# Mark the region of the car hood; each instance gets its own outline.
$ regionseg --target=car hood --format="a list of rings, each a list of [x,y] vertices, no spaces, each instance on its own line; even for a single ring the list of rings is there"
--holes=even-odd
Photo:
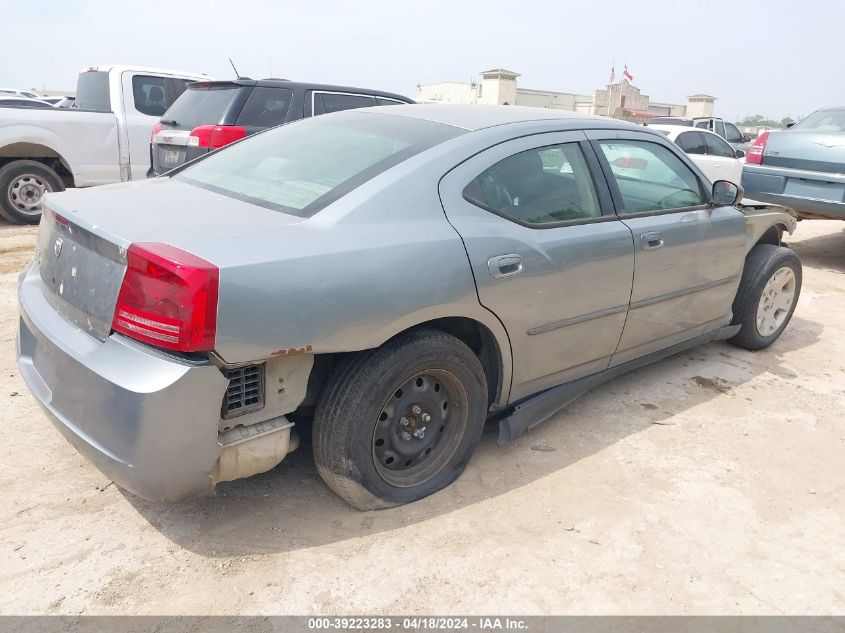
[[[804,131],[799,129],[773,132],[769,133],[763,157],[763,164],[767,165],[824,172],[845,173],[845,133],[829,133],[811,130]]]

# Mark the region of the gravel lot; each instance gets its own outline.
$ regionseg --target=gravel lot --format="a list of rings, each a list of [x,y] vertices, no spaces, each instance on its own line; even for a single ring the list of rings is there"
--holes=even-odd
[[[843,613],[845,595],[845,223],[803,221],[791,242],[804,261],[804,288],[794,319],[772,349],[754,354],[718,342],[633,373],[578,400],[565,411],[506,448],[498,448],[491,427],[464,475],[450,488],[422,502],[390,511],[361,513],[346,506],[319,481],[308,447],[303,447],[270,473],[221,487],[215,497],[178,505],[150,504],[121,491],[73,451],[42,414],[18,375],[14,354],[17,272],[31,256],[35,229],[0,225],[0,422],[5,431],[0,453],[0,614],[24,614],[491,613],[536,614],[569,613],[756,614]]]

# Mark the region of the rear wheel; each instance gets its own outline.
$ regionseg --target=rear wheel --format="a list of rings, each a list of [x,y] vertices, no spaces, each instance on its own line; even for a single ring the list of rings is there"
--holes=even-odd
[[[37,161],[25,160],[18,160],[5,165],[0,171],[0,215],[12,222],[20,224],[37,224],[40,220],[44,196],[48,193],[64,190],[64,185],[58,174],[51,168]]]
[[[479,441],[486,417],[487,393],[485,374],[477,357],[461,340],[437,330],[421,329],[401,335],[381,348],[351,356],[339,365],[325,386],[315,414],[313,433],[314,455],[320,475],[332,489],[351,505],[362,510],[382,509],[418,500],[447,486],[459,476]]]
[[[802,281],[801,263],[797,255],[789,248],[767,244],[758,244],[748,254],[739,288],[733,306],[734,318],[732,323],[742,325],[740,332],[728,341],[733,344],[751,350],[762,349],[772,344],[781,334],[790,320],[799,298]]]

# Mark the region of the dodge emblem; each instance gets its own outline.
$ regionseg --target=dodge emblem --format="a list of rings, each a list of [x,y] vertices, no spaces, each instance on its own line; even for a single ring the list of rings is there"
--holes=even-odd
[[[54,252],[56,257],[59,257],[61,253],[63,244],[63,240],[61,238],[57,238],[55,241],[54,246]]]

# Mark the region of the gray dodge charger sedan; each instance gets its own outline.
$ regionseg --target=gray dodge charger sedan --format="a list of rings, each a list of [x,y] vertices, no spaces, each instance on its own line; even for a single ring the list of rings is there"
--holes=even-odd
[[[497,419],[501,442],[507,442],[605,379],[696,345],[723,338],[751,350],[775,342],[792,316],[801,287],[801,262],[779,240],[796,225],[787,213],[733,207],[742,190],[725,180],[711,184],[681,150],[658,133],[619,121],[534,108],[408,105],[350,111],[304,120],[256,135],[155,180],[48,195],[35,259],[20,275],[18,357],[22,376],[48,416],[70,442],[118,485],[150,500],[176,500],[213,491],[215,484],[270,470],[298,445],[301,428],[310,428],[318,471],[330,487],[357,509],[378,509],[417,500],[450,484],[466,466],[488,417]]]

